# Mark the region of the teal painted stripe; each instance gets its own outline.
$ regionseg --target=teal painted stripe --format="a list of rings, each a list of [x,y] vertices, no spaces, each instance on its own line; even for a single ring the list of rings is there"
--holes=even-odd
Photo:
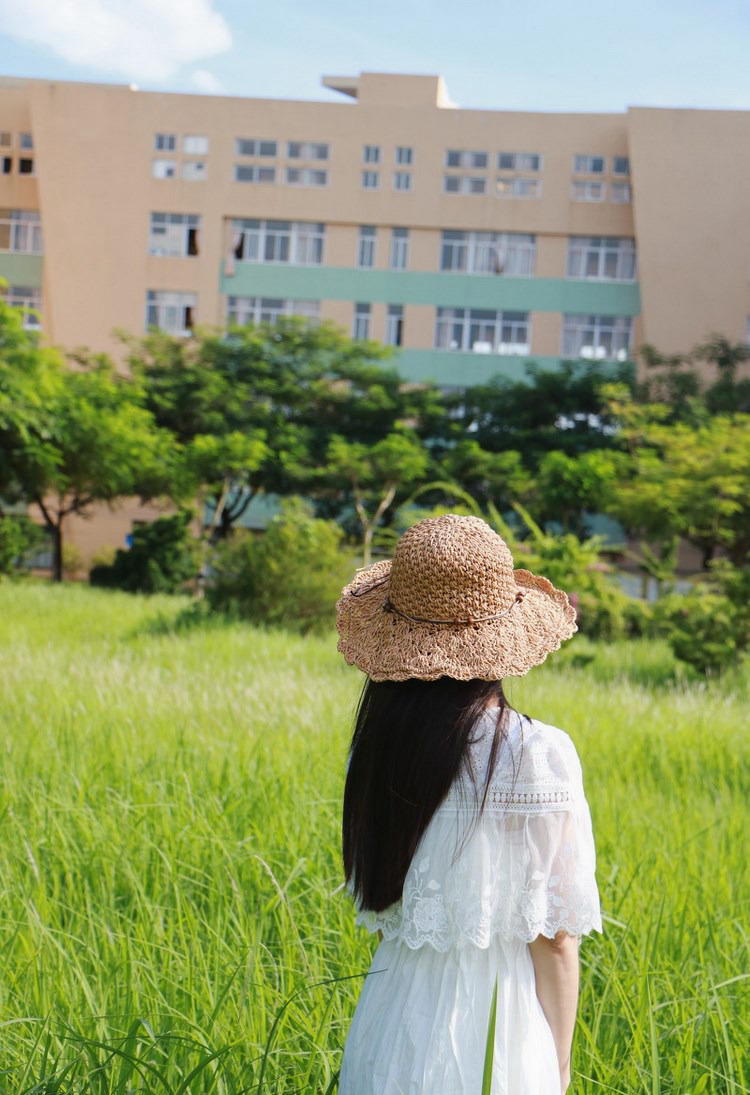
[[[640,314],[640,294],[638,283],[598,282],[543,278],[519,278],[330,267],[308,267],[285,264],[255,264],[238,262],[234,277],[221,276],[221,292],[228,295],[259,296],[293,299],[335,300],[512,310],[539,312],[633,316]]]
[[[42,288],[43,256],[35,255],[0,252],[0,277],[7,281],[12,286],[20,286],[34,288]]]
[[[552,356],[512,356],[428,350],[403,349],[393,358],[393,364],[404,378],[411,381],[423,381],[432,380],[442,387],[456,386],[460,387],[486,383],[496,377],[501,376],[511,380],[525,379],[527,366],[531,361],[546,369],[558,370],[564,358]],[[597,362],[598,366],[606,368],[610,363],[613,371],[621,366],[614,363]],[[580,365],[584,368],[591,363],[582,360]]]

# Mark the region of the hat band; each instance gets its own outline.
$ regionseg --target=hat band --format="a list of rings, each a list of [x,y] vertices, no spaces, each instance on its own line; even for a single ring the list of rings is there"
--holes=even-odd
[[[441,619],[434,619],[412,616],[398,609],[392,602],[388,596],[384,602],[383,609],[411,622],[422,624],[464,626],[469,626],[479,623],[487,622],[502,618],[511,612],[513,608],[522,603],[526,591],[518,590],[510,606],[497,613],[479,616],[469,616],[465,618]]]

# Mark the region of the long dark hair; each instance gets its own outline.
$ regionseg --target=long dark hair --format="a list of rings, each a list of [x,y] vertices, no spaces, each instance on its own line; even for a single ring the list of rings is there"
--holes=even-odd
[[[346,877],[361,908],[379,912],[400,899],[406,873],[423,832],[463,764],[478,719],[493,700],[500,706],[479,808],[483,808],[498,751],[506,734],[505,717],[508,707],[500,681],[460,681],[445,677],[432,681],[366,682],[358,706],[345,788],[342,833],[343,858]]]

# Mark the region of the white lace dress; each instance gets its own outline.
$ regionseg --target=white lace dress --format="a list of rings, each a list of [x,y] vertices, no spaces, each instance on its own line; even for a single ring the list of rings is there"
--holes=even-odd
[[[601,929],[592,829],[576,749],[564,731],[513,714],[491,783],[484,811],[478,820],[475,788],[467,772],[459,776],[427,827],[407,873],[401,901],[380,913],[358,913],[358,922],[383,935],[362,990],[346,1043],[339,1083],[339,1095],[480,1095],[491,1001],[496,980],[498,988],[492,1095],[560,1095],[559,1074],[553,1038],[536,996],[534,969],[527,944],[541,934],[551,938],[562,930],[576,936]],[[492,708],[479,725],[470,758],[479,786],[483,788],[496,713]]]

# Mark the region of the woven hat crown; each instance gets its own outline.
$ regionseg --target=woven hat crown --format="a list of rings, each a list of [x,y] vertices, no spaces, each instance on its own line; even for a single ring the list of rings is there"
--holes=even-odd
[[[517,593],[512,556],[504,541],[482,519],[449,514],[420,522],[404,533],[395,551],[390,576],[390,602],[399,612],[408,616],[436,621],[486,617],[502,611],[512,605]]]

